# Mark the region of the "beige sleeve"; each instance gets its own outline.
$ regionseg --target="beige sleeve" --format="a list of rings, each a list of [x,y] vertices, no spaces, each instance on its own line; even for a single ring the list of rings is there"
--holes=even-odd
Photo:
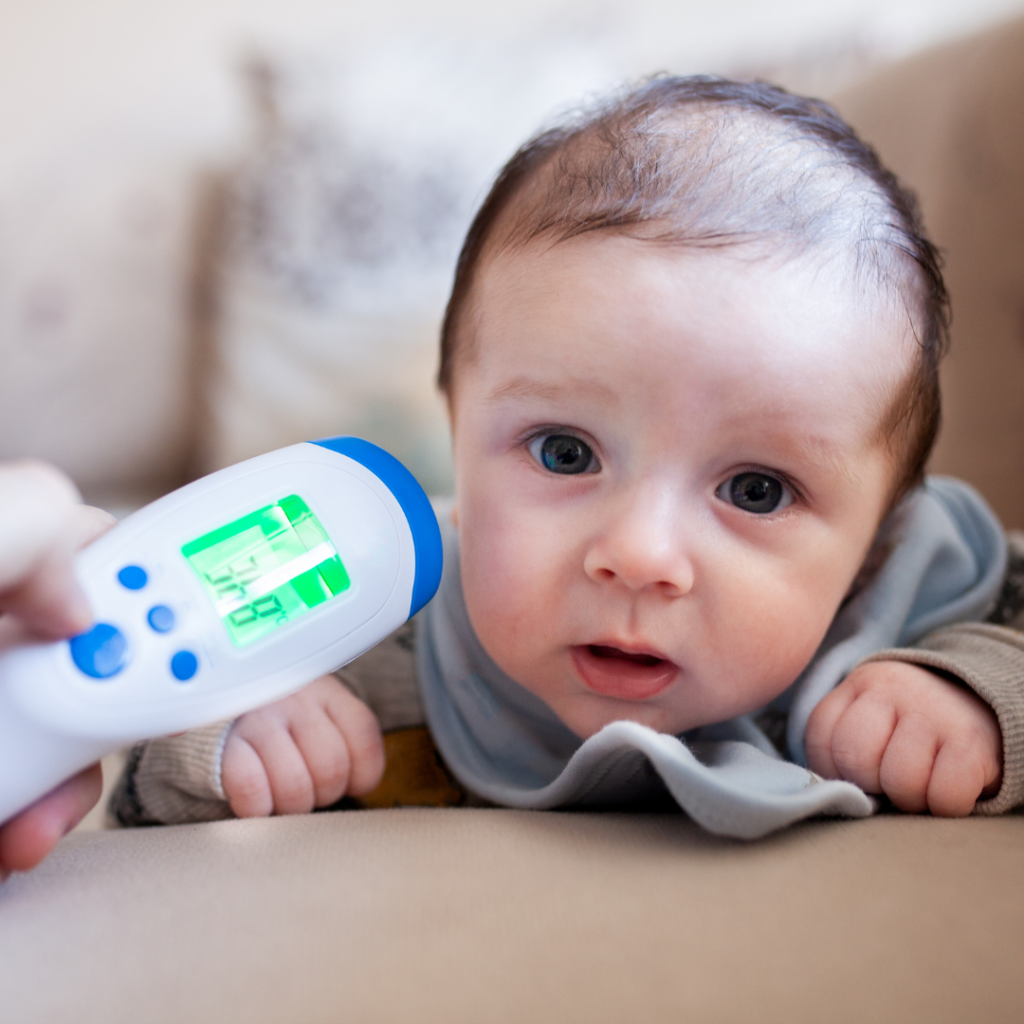
[[[232,813],[221,785],[221,759],[232,721],[225,721],[187,732],[179,736],[158,739],[136,746],[131,752],[125,769],[111,797],[110,811],[119,823],[126,826],[210,821],[232,817]]]
[[[1001,788],[992,798],[978,801],[974,813],[988,815],[1000,814],[1024,803],[1024,633],[1008,627],[983,623],[963,623],[942,628],[926,636],[912,648],[881,651],[864,661],[899,660],[938,670],[962,681],[993,709],[1001,727],[1003,750],[1003,776]]]

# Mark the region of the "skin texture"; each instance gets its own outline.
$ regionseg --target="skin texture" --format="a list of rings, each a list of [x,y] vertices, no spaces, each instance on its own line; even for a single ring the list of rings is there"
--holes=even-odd
[[[895,473],[877,430],[887,402],[910,364],[914,341],[905,314],[853,285],[838,261],[777,262],[745,251],[680,250],[604,231],[552,246],[538,243],[484,261],[461,327],[464,343],[450,398],[463,587],[470,618],[483,645],[501,668],[544,701],[582,738],[621,718],[675,733],[758,709],[791,685],[815,652],[872,544]],[[813,764],[821,775],[852,777],[871,792],[885,791],[907,809],[960,814],[999,776],[999,733],[990,709],[972,695],[925,671],[884,664],[861,667],[815,714]],[[347,763],[349,780],[377,778],[380,753],[373,741],[355,749],[342,716],[368,714],[357,701],[325,713],[335,727],[300,727],[311,711],[298,696],[264,716],[254,737],[250,715],[234,726],[225,757],[225,785],[237,814],[304,809],[336,798]],[[731,481],[750,471],[778,480],[784,498],[770,514],[755,514],[731,501]],[[576,437],[594,453],[587,473],[554,473],[540,455],[546,437]],[[244,740],[259,758],[266,780],[249,752],[244,795],[233,783]],[[328,739],[347,748],[337,761],[318,748]],[[321,679],[314,707],[328,699]]]
[[[28,637],[58,639],[86,630],[93,620],[89,606],[73,575],[73,555],[116,523],[114,519],[101,510],[83,506],[74,485],[63,474],[44,464],[27,461],[0,465],[0,648]],[[77,825],[99,798],[103,784],[98,764],[70,780],[0,828],[0,877],[37,866],[52,850],[61,837]]]

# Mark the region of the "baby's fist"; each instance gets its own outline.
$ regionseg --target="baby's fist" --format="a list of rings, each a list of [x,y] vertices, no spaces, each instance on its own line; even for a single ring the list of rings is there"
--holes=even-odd
[[[323,676],[293,695],[240,717],[233,725],[225,746],[222,762],[222,785],[234,813],[239,817],[302,813],[333,804],[345,795],[361,796],[376,788],[384,773],[384,752],[380,728],[372,712],[333,676]]]
[[[860,665],[816,707],[808,722],[806,741],[809,766],[823,777],[847,779],[871,794],[884,792],[899,809],[910,812],[929,810],[940,817],[969,815],[979,797],[997,791],[1002,778],[1002,746],[999,725],[991,709],[970,691],[913,664],[882,660]]]

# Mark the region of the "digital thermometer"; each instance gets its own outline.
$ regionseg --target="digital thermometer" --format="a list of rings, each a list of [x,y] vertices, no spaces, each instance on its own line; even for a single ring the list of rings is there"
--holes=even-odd
[[[359,438],[341,437],[290,446],[206,476],[142,508],[77,555],[76,571],[97,619],[90,631],[68,641],[21,645],[0,653],[0,823],[6,820],[78,771],[126,744],[230,718],[284,696],[364,653],[415,614],[435,594],[442,571],[441,537],[430,503],[413,476],[387,452]]]

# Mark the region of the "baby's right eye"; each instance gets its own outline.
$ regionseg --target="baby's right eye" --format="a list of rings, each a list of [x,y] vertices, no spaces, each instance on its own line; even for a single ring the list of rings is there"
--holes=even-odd
[[[755,471],[747,471],[736,475],[722,483],[716,492],[718,497],[747,512],[759,515],[766,515],[789,506],[793,500],[792,492],[782,481],[771,475]]]
[[[531,440],[528,447],[531,454],[541,466],[553,473],[571,475],[597,472],[600,465],[591,447],[575,435],[553,433],[540,435]]]

